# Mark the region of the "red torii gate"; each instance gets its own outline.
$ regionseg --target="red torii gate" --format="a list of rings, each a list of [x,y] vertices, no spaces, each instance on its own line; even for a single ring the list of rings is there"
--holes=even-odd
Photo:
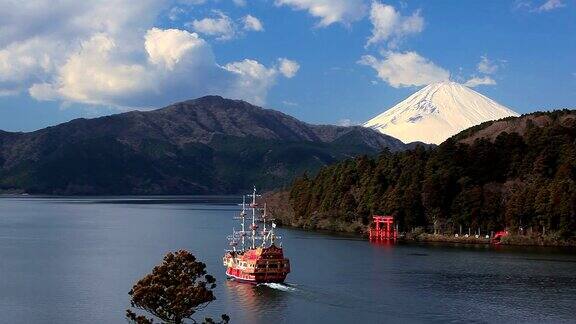
[[[394,216],[387,216],[373,215],[373,221],[374,227],[370,227],[369,232],[369,239],[372,240],[392,240],[390,239],[397,240],[397,231],[394,227]]]

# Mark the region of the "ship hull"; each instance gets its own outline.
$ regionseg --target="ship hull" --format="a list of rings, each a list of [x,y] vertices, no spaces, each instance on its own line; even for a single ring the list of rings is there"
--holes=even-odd
[[[232,251],[226,253],[223,258],[223,264],[226,268],[226,276],[240,282],[245,282],[254,284],[265,283],[283,283],[290,272],[290,263],[288,259],[284,257],[282,248],[273,245],[269,247],[261,247],[240,252]]]
[[[244,273],[240,270],[232,268],[227,268],[226,273],[227,277],[235,281],[239,282],[252,284],[271,283],[283,283],[287,276],[287,274],[253,275],[255,276]]]

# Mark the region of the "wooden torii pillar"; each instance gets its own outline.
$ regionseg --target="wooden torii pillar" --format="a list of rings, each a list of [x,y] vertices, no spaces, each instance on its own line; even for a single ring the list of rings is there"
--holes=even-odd
[[[394,227],[394,216],[389,216],[373,215],[373,221],[374,227],[371,227],[369,231],[369,240],[393,240],[397,239],[397,232]]]

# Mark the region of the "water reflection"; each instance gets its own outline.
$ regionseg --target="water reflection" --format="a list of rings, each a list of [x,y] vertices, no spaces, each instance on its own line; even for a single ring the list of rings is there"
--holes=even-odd
[[[371,245],[375,247],[381,248],[384,250],[392,250],[397,243],[397,241],[395,240],[374,240],[370,241]]]
[[[222,313],[230,315],[233,323],[323,323],[440,322],[576,322],[576,254],[574,250],[468,245],[370,244],[366,239],[284,229],[279,230],[286,244],[285,251],[293,266],[286,286],[255,286],[226,280],[221,261],[226,236],[235,224],[236,203],[209,197],[142,197],[38,198],[0,198],[0,311],[2,323],[125,323],[124,314],[129,299],[127,293],[135,282],[156,265],[166,252],[183,248],[191,251],[206,264],[208,272],[217,276],[216,299],[202,314],[215,317]]]
[[[238,313],[244,318],[238,322],[254,323],[275,321],[279,321],[283,320],[286,312],[288,294],[290,290],[282,287],[290,288],[282,285],[275,287],[271,287],[264,285],[256,285],[238,282],[231,280],[226,280],[226,289],[228,298],[239,306],[242,311]]]

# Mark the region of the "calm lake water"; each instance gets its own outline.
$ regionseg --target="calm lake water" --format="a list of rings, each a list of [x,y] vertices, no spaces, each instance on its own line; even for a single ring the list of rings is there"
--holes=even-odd
[[[222,313],[230,314],[233,323],[291,323],[478,322],[576,322],[576,255],[573,250],[533,249],[412,245],[378,246],[362,240],[294,230],[279,229],[284,238],[285,253],[291,260],[293,272],[288,276],[287,285],[253,286],[226,280],[221,262],[227,236],[235,224],[232,217],[237,209],[237,199],[228,197],[144,198],[0,198],[0,323],[125,323],[124,312],[129,305],[128,293],[133,283],[151,270],[169,250],[188,249],[207,264],[209,272],[217,277],[216,301],[200,314],[218,317]]]

